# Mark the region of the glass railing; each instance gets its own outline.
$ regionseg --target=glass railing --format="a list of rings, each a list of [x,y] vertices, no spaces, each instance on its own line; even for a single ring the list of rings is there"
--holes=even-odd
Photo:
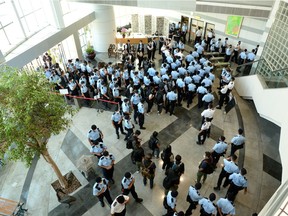
[[[262,58],[253,62],[251,62],[240,65],[236,68],[238,78],[240,76],[245,76],[257,74],[261,75],[265,82],[266,82],[267,88],[283,88],[288,87],[288,68],[285,68],[277,70],[273,70],[271,65],[266,60]]]

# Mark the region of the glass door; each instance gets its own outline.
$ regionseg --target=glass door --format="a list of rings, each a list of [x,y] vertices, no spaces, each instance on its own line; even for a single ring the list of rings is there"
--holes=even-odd
[[[204,27],[204,21],[195,19],[193,18],[191,18],[190,21],[189,39],[187,40],[190,42],[194,41],[196,36],[196,31],[199,29],[197,28],[201,27],[203,31]]]
[[[210,31],[212,29],[214,33],[215,31],[215,24],[210,23],[206,22],[205,26],[204,37],[205,39],[209,30]]]

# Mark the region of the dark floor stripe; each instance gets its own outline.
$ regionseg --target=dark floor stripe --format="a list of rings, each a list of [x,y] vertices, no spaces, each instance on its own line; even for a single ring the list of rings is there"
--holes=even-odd
[[[277,162],[277,161],[270,157],[265,154],[263,154],[263,171],[267,173],[275,178],[281,182],[282,178],[282,167],[281,163]]]
[[[21,194],[20,199],[21,202],[26,203],[27,201],[27,199],[29,191],[31,184],[32,179],[36,168],[37,163],[39,159],[39,156],[34,156],[34,159],[33,157],[32,163],[29,169],[25,179],[25,182],[24,182]]]

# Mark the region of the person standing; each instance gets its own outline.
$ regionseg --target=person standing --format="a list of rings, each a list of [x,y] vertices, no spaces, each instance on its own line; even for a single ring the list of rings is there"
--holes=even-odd
[[[111,216],[125,216],[126,214],[126,204],[129,200],[129,196],[121,195],[120,195],[116,197],[111,206]]]
[[[233,155],[238,149],[242,149],[244,147],[245,141],[246,140],[244,136],[243,135],[244,132],[242,128],[239,128],[238,131],[238,135],[234,136],[231,140],[231,151],[230,155]]]
[[[208,91],[205,95],[204,95],[202,99],[204,107],[204,109],[207,109],[209,105],[209,104],[213,104],[214,98],[214,97],[211,91],[211,89],[209,86]]]
[[[224,101],[226,97],[228,90],[228,85],[224,84],[226,85],[222,86],[221,90],[219,91],[220,95],[220,97],[218,105],[217,104],[216,109],[221,109],[224,103]]]
[[[138,115],[138,118],[140,129],[144,130],[147,128],[143,127],[145,119],[144,110],[144,104],[142,104],[146,101],[143,99],[141,99],[137,106],[138,113],[137,117]]]
[[[129,115],[125,115],[124,120],[124,127],[127,132],[125,137],[124,141],[127,141],[131,134],[133,133],[134,125],[131,121],[130,117]]]
[[[238,165],[236,164],[237,156],[235,155],[233,155],[229,157],[228,158],[223,160],[224,164],[224,165],[221,172],[220,173],[218,178],[217,185],[218,186],[214,187],[214,190],[220,190],[220,187],[224,178],[225,178],[225,180],[223,186],[224,188],[228,186],[229,184],[229,176],[234,173],[238,173],[239,171]]]
[[[108,151],[104,151],[103,154],[103,156],[99,159],[98,166],[102,168],[103,175],[105,179],[109,180],[113,185],[114,183],[113,175],[114,171],[114,168],[115,158],[113,154],[109,154],[109,152]]]
[[[156,37],[154,37],[152,43],[152,60],[156,59],[155,58],[155,53],[157,49],[157,44]]]
[[[121,182],[121,183],[123,190],[123,195],[127,195],[131,192],[132,195],[136,202],[140,203],[144,200],[143,199],[138,197],[138,195],[135,190],[135,184],[134,186],[135,181],[135,177],[129,172],[126,172]]]
[[[221,136],[218,140],[218,141],[214,146],[212,150],[212,154],[213,162],[214,167],[217,168],[217,164],[221,156],[224,156],[227,150],[228,146],[228,145],[225,141],[226,138],[223,136]]]
[[[102,207],[106,206],[105,205],[104,200],[104,196],[111,207],[112,202],[113,202],[111,197],[110,195],[108,181],[107,179],[99,177],[97,177],[96,180],[96,182],[93,187],[93,195],[98,197],[98,198],[100,202]]]
[[[152,159],[152,154],[150,153],[148,153],[144,158],[142,162],[143,169],[147,169],[148,171],[148,176],[143,175],[143,183],[145,187],[147,183],[147,179],[149,179],[150,187],[150,189],[152,189],[154,185],[154,181],[155,175],[156,166],[154,162],[150,159]]]
[[[139,95],[137,90],[134,90],[134,94],[132,95],[130,100],[131,102],[131,106],[133,107],[134,113],[134,120],[135,124],[138,124],[137,120],[138,110],[138,103],[140,102],[141,98],[141,96]]]
[[[169,91],[166,96],[166,97],[168,101],[166,108],[166,114],[169,110],[170,113],[170,116],[174,113],[175,103],[176,105],[177,99],[176,89],[172,89],[174,90]]]
[[[234,201],[239,191],[244,189],[244,194],[248,193],[247,192],[247,188],[248,184],[247,180],[245,176],[247,174],[247,170],[244,168],[242,168],[240,172],[241,173],[233,173],[233,174],[229,176],[230,184],[229,188],[228,188],[226,196],[228,196],[228,194],[231,194],[231,201]]]
[[[158,159],[159,158],[160,150],[160,146],[159,139],[156,137],[158,136],[158,132],[156,131],[154,131],[149,140],[149,146],[152,151],[152,157],[154,154],[154,157]]]
[[[207,151],[205,153],[205,157],[201,162],[198,168],[199,168],[197,174],[197,181],[195,182],[200,183],[201,178],[203,177],[202,185],[203,184],[204,184],[207,178],[207,174],[209,173],[209,169],[213,166],[213,160],[211,156],[211,153]]]
[[[176,211],[177,213],[176,207],[178,192],[173,190],[174,191],[169,191],[167,195],[164,199],[164,206],[167,210],[167,214],[166,212],[165,216],[173,216]]]
[[[136,165],[138,170],[135,172],[139,173],[142,167],[142,160],[144,159],[145,155],[144,150],[141,146],[141,143],[138,141],[136,141],[135,145],[135,149],[134,147],[131,157],[132,155],[132,163],[133,161]]]
[[[150,61],[152,58],[153,46],[152,41],[149,41],[147,45],[147,50],[148,60]]]
[[[227,197],[228,198],[221,198],[218,200],[216,206],[217,204],[217,216],[224,216],[226,215],[233,216],[237,213],[235,213],[235,209],[232,199],[232,194],[228,194]]]
[[[175,158],[175,160],[172,166],[172,170],[176,171],[175,172],[179,177],[180,178],[183,173],[184,175],[185,170],[185,166],[184,163],[180,160],[182,160],[182,157],[180,155],[176,155]]]
[[[204,95],[208,93],[207,89],[203,86],[205,86],[205,83],[201,83],[201,84],[197,89],[196,91],[198,95],[198,109],[199,109],[203,106],[203,102],[202,100],[204,96]]]
[[[166,171],[167,170],[172,167],[174,158],[174,156],[172,152],[172,148],[171,145],[168,145],[163,151],[162,155],[161,157],[163,161],[162,167],[163,171],[166,167]]]
[[[103,142],[100,142],[96,141],[91,145],[90,152],[96,156],[97,156],[98,159],[100,159],[100,158],[103,154],[104,151],[106,151],[107,147],[105,146]]]
[[[196,30],[195,44],[198,43],[200,43],[202,35],[202,30],[200,26],[199,25],[197,32]]]
[[[120,110],[118,110],[114,112],[111,117],[112,124],[116,131],[117,139],[119,139],[120,138],[119,133],[119,128],[120,130],[123,135],[127,135],[126,134],[123,129],[122,122],[123,117],[120,112]]]
[[[208,198],[203,198],[200,200],[199,200],[198,204],[201,206],[200,211],[200,216],[215,216],[217,213],[216,205],[212,202],[215,201],[216,197],[215,193],[211,193],[209,196],[209,200]]]
[[[189,201],[189,206],[185,213],[185,216],[193,215],[192,214],[192,210],[196,209],[197,205],[198,205],[198,201],[202,199],[202,196],[200,194],[199,190],[200,190],[202,186],[201,183],[196,183],[194,187],[192,185],[189,187],[188,194],[186,200],[188,203]]]
[[[233,62],[237,63],[238,56],[239,52],[241,49],[241,41],[238,41],[238,42],[234,49],[233,54],[231,61],[235,61]]]
[[[198,134],[198,141],[196,143],[199,145],[203,145],[206,139],[208,130],[209,130],[211,126],[211,122],[208,121],[208,119],[205,119],[204,123],[202,125]]]
[[[225,57],[224,62],[229,62],[231,58],[232,52],[232,45],[230,44],[226,49],[225,53]]]
[[[104,136],[102,132],[98,127],[97,129],[97,126],[93,124],[91,127],[91,131],[90,129],[87,135],[88,141],[92,147],[93,143],[96,143],[96,141],[100,142],[104,142],[103,141]]]

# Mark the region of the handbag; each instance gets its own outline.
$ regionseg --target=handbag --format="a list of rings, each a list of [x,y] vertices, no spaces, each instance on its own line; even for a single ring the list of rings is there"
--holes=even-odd
[[[150,169],[149,169],[153,163],[152,161],[151,164],[147,167],[143,167],[141,171],[142,176],[147,178],[150,179],[151,178],[153,174],[150,173]]]

